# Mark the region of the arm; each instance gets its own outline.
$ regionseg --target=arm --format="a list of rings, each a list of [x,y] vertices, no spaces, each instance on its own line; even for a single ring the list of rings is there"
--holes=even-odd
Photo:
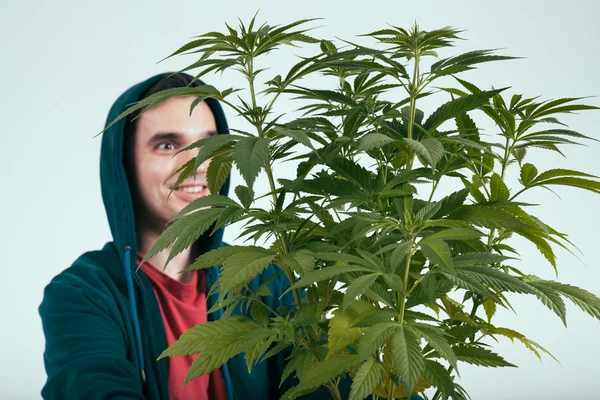
[[[44,355],[44,364],[48,377],[41,393],[43,399],[129,399],[144,399],[139,371],[135,367],[126,357],[127,349],[124,333],[109,311],[107,296],[96,288],[72,276],[64,275],[56,278],[45,288],[43,300],[39,308],[46,343]]]

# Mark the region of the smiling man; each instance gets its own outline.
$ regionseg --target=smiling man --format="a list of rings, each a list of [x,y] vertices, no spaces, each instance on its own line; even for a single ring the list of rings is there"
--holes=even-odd
[[[229,244],[222,242],[223,228],[211,236],[205,234],[163,268],[170,249],[163,251],[137,267],[144,255],[179,211],[196,198],[207,195],[206,180],[207,163],[198,167],[195,181],[192,175],[167,199],[177,177],[172,175],[187,161],[197,154],[198,149],[175,154],[186,146],[209,135],[230,133],[220,103],[211,99],[201,102],[190,116],[189,110],[193,97],[172,98],[138,117],[119,121],[103,133],[100,161],[100,172],[102,195],[113,239],[101,249],[84,253],[47,285],[39,310],[46,341],[44,362],[48,378],[41,392],[43,399],[154,399],[225,399],[254,400],[277,399],[295,383],[290,377],[279,387],[285,360],[285,351],[253,367],[249,374],[243,354],[238,354],[210,374],[195,378],[183,388],[184,378],[196,355],[156,359],[184,332],[195,325],[218,319],[223,315],[223,309],[205,315],[213,305],[219,294],[206,295],[219,277],[219,266],[178,274],[201,254]],[[150,78],[128,89],[114,102],[107,119],[107,125],[131,104],[159,91],[189,85],[192,77],[184,74],[162,74]],[[290,285],[285,275],[279,274],[267,284],[272,294],[262,300],[273,309],[293,303],[291,291],[281,296]],[[273,264],[248,285],[255,291],[264,280],[278,272]],[[311,399],[330,399],[327,388],[323,387],[311,395]],[[219,194],[227,196],[230,184],[229,176]],[[349,379],[340,389],[346,398],[349,391]]]

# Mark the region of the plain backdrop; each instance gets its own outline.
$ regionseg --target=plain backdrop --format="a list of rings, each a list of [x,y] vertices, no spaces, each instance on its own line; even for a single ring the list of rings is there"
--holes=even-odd
[[[356,35],[387,27],[385,23],[408,28],[415,20],[426,31],[449,25],[465,30],[457,51],[500,47],[502,53],[526,58],[484,65],[463,76],[483,88],[513,86],[508,90],[543,99],[600,95],[598,46],[600,3],[593,1],[402,1],[306,0],[295,2],[258,0],[253,2],[231,1],[52,1],[2,0],[0,7],[0,94],[0,117],[5,153],[0,157],[2,276],[0,283],[2,373],[0,377],[0,399],[37,399],[46,378],[43,363],[44,340],[38,310],[45,285],[85,251],[100,248],[111,239],[100,192],[99,177],[100,137],[93,138],[103,127],[110,104],[127,88],[153,74],[182,67],[192,59],[178,58],[155,64],[196,34],[225,29],[225,22],[236,25],[238,16],[247,22],[259,8],[259,23],[281,24],[304,18],[323,17],[310,26],[318,27],[312,34],[324,38],[341,38],[370,43]],[[461,382],[475,400],[525,399],[600,399],[599,356],[600,322],[569,304],[567,330],[556,315],[532,298],[512,297],[517,314],[501,310],[495,323],[518,330],[550,350],[562,364],[545,355],[542,362],[520,344],[501,340],[495,349],[520,368],[477,368],[461,364]],[[521,199],[544,205],[529,211],[568,236],[581,250],[580,260],[563,250],[557,250],[560,271],[558,279],[600,295],[600,270],[597,256],[600,196],[580,190],[558,187],[557,196],[540,188]],[[586,142],[590,145],[565,147],[566,158],[543,150],[533,151],[528,158],[542,170],[560,166],[600,175],[600,143]],[[518,267],[548,279],[557,279],[551,267],[529,242],[515,241],[522,250]],[[271,69],[263,74],[263,83],[295,62],[298,55],[314,52],[287,47],[262,61]],[[599,139],[600,111],[592,111],[562,118],[575,130]],[[227,75],[206,78],[220,89],[244,85],[241,78]],[[275,170],[276,177],[294,177],[294,167],[282,163]],[[233,242],[237,235],[235,227],[226,230],[225,240]],[[259,177],[257,191],[267,188],[265,175]],[[294,110],[295,103],[279,106],[281,112]],[[244,126],[227,111],[232,126]],[[599,106],[600,100],[594,96],[584,101]],[[233,186],[242,182],[234,170]]]

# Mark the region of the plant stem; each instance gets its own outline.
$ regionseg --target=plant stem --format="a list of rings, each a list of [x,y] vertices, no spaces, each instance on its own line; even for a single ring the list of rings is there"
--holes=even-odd
[[[254,85],[253,66],[253,58],[251,54],[248,59],[247,70],[247,79],[248,77],[250,91],[253,108],[257,107],[256,97]],[[275,193],[276,190],[271,166],[270,151],[267,155],[265,166],[265,171],[268,178],[273,199],[273,205],[277,204],[277,197]],[[289,251],[288,246],[288,241],[286,232],[282,232],[278,238],[282,252],[286,255]],[[264,123],[263,119],[254,122],[259,138],[263,138],[264,134],[262,124]],[[288,270],[288,268],[282,268],[292,286],[296,283],[295,277],[292,271]],[[296,289],[292,289],[296,306],[299,310],[301,304],[301,300],[297,290]]]
[[[342,400],[339,390],[338,386],[332,382],[331,382],[327,384],[327,386],[334,400]]]
[[[392,378],[390,376],[390,384],[388,388],[387,395],[387,400],[394,400],[394,398],[395,388],[396,388]]]
[[[411,248],[407,257],[404,274],[404,282],[403,280],[404,293],[398,295],[399,299],[400,311],[398,317],[398,322],[402,325],[404,320],[404,316],[406,305],[406,300],[408,296],[408,281],[410,265],[411,260],[414,253],[413,247],[414,245],[413,239],[411,237]]]
[[[428,200],[428,202],[431,202],[433,196],[435,191],[437,188],[439,181],[440,180],[434,180],[432,186],[432,190]]]
[[[415,53],[415,60],[411,87],[410,98],[410,109],[408,131],[408,138],[412,140],[413,134],[413,128],[416,110],[416,96],[418,95],[417,84],[418,86],[419,68],[419,55]]]

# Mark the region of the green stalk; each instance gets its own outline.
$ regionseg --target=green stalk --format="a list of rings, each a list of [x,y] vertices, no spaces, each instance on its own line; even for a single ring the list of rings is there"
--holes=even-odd
[[[390,384],[388,388],[387,395],[387,400],[394,400],[395,386],[393,379],[390,376]]]
[[[408,254],[405,267],[403,284],[404,290],[404,294],[398,294],[398,301],[400,305],[400,311],[398,317],[398,322],[402,325],[404,321],[404,317],[406,306],[406,300],[408,296],[408,280],[409,274],[410,264],[414,251],[412,248],[414,245],[413,239],[411,237],[411,249]]]
[[[327,384],[327,386],[334,400],[342,400],[342,398],[337,385],[331,382]]]
[[[247,69],[247,76],[249,83],[252,104],[255,109],[257,105],[254,85],[253,68],[253,58],[251,54],[249,57]],[[277,196],[275,194],[275,185],[271,165],[270,154],[267,154],[267,158],[265,167],[265,171],[268,178],[273,199],[273,204],[276,204],[277,200]],[[286,232],[282,232],[280,236],[277,235],[280,246],[284,254],[289,253],[288,245],[288,241]],[[292,271],[287,268],[282,268],[292,286],[297,282]],[[255,125],[259,138],[263,138],[264,134],[262,127],[263,121],[255,121]],[[301,304],[301,300],[297,290],[292,289],[296,306],[299,310]]]

